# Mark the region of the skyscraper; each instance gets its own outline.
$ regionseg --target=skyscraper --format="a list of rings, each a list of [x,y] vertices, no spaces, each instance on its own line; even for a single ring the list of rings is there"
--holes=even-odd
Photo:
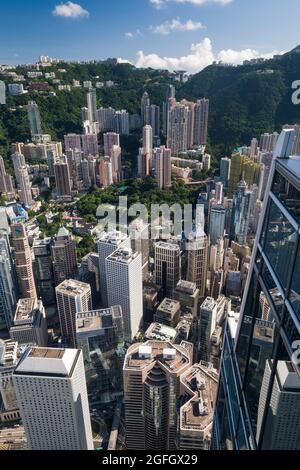
[[[17,400],[15,389],[12,378],[13,372],[18,362],[18,344],[10,340],[0,340],[0,394],[2,401],[2,410],[1,408],[2,421],[14,421],[20,419],[19,406]]]
[[[63,281],[60,285],[56,287],[56,295],[60,327],[62,337],[66,340],[69,347],[77,347],[76,330],[76,314],[82,312],[87,312],[92,310],[91,295],[91,289],[90,285],[71,279]]]
[[[129,115],[127,111],[125,110],[119,110],[121,111],[116,111],[114,117],[114,125],[113,129],[115,133],[117,133],[121,135],[129,135]]]
[[[20,177],[20,173],[19,170],[24,167],[26,166],[25,158],[24,155],[18,152],[16,152],[12,154],[12,160],[14,168],[14,171],[16,179],[18,186],[20,185],[20,181],[21,181]]]
[[[115,306],[111,308],[81,313],[77,313],[76,326],[77,343],[79,350],[82,348],[90,406],[96,406],[100,403],[101,405],[115,402],[123,396],[123,382],[122,371],[124,356],[124,333],[122,311],[120,306]]]
[[[159,137],[160,133],[160,107],[155,105],[151,105],[146,107],[146,125],[150,125],[152,127],[153,131],[153,137]]]
[[[200,307],[199,322],[199,341],[198,346],[199,358],[204,361],[210,363],[210,343],[212,335],[215,330],[217,317],[217,304],[213,298],[207,297],[201,305]]]
[[[209,232],[211,245],[216,245],[218,240],[218,238],[220,238],[224,236],[225,226],[225,220],[226,212],[224,206],[221,204],[216,204],[211,207],[210,216]]]
[[[103,232],[97,241],[97,246],[99,258],[99,264],[101,295],[102,306],[107,308],[108,304],[107,293],[106,274],[105,261],[107,257],[119,248],[130,248],[130,238],[126,235],[118,231],[114,231],[112,232]]]
[[[166,96],[165,101],[163,104],[163,132],[164,136],[167,136],[168,132],[168,120],[170,105],[170,99],[173,100],[175,99],[175,95],[176,93],[175,88],[174,86],[169,84],[166,88]]]
[[[229,319],[226,327],[217,405],[214,422],[214,439],[213,448],[222,449],[300,449],[300,439],[299,428],[296,424],[299,420],[299,352],[297,340],[300,336],[299,319],[300,291],[299,287],[300,269],[299,217],[300,181],[300,158],[289,156],[294,142],[294,130],[285,129],[280,135],[274,153],[274,158],[266,191],[265,202],[258,229],[248,278],[241,307],[239,322],[233,328]],[[266,322],[263,318],[266,313],[260,301],[262,292],[269,303],[272,322]]]
[[[97,134],[85,134],[81,136],[82,143],[83,157],[87,157],[91,155],[95,157],[97,157],[99,153],[98,138]]]
[[[209,110],[209,100],[204,98],[196,102],[194,113],[195,116],[194,121],[194,144],[199,146],[207,144],[208,124]]]
[[[35,239],[33,243],[34,263],[34,270],[36,282],[36,286],[38,291],[39,297],[41,297],[45,306],[53,305],[55,303],[54,280],[53,268],[52,264],[51,251],[52,240],[49,238],[41,240]]]
[[[171,297],[180,279],[181,262],[180,255],[180,247],[176,244],[161,241],[154,243],[155,274],[155,280],[156,284],[162,287],[164,297]]]
[[[192,234],[187,242],[188,258],[187,277],[187,281],[195,283],[199,291],[199,298],[201,299],[205,298],[207,277],[208,261],[208,238],[204,231],[200,228],[198,228],[197,232]]]
[[[12,176],[8,175],[6,172],[4,161],[2,156],[0,156],[0,193],[12,194],[14,191],[13,183],[13,179]]]
[[[18,280],[20,294],[22,298],[36,298],[37,296],[33,272],[31,252],[25,227],[21,222],[11,226],[13,245],[15,252],[15,264]]]
[[[103,137],[104,141],[104,155],[107,156],[111,156],[111,153],[113,146],[120,146],[120,135],[114,132],[107,132],[109,133],[104,133]]]
[[[72,196],[72,184],[70,175],[70,171],[66,156],[63,156],[59,161],[54,162],[54,170],[56,189],[58,197],[66,197],[68,198]]]
[[[145,91],[143,94],[141,101],[141,112],[142,124],[144,127],[147,123],[147,107],[151,106],[150,105],[150,99],[148,93]]]
[[[26,208],[31,208],[34,202],[32,196],[31,189],[31,185],[28,172],[27,166],[23,166],[18,169],[19,177],[19,187],[20,201],[23,203]]]
[[[62,349],[28,348],[19,362],[13,373],[13,378],[20,410],[29,448],[33,450],[93,450],[93,443],[82,351],[74,349]]]
[[[208,364],[202,362],[195,364],[180,376],[181,402],[181,406],[179,413],[177,448],[181,450],[185,449],[193,451],[198,450],[209,450],[211,443],[215,400],[218,383],[218,376],[216,371]]]
[[[6,103],[6,87],[5,82],[1,80],[0,83],[0,105],[5,105]]]
[[[172,156],[177,156],[181,153],[187,151],[188,122],[189,108],[183,104],[176,103],[170,108],[168,120],[169,118],[168,130],[167,145],[171,150]]]
[[[230,239],[235,240],[242,245],[246,244],[248,232],[249,232],[250,215],[251,207],[251,198],[252,194],[251,191],[248,191],[246,182],[242,180],[237,186],[233,199],[233,205],[232,209],[231,222]]]
[[[180,392],[180,376],[192,366],[192,352],[193,348],[191,344],[182,342],[181,345],[175,345],[168,342],[158,341],[148,341],[142,344],[138,343],[130,346],[125,357],[123,373],[125,400],[126,446],[128,450],[167,450],[176,449],[177,425],[177,402]]]
[[[138,332],[143,315],[143,297],[142,274],[142,255],[136,252],[133,252],[131,248],[120,248],[108,256],[105,261],[108,302],[108,306],[120,305],[122,309],[123,320],[124,324],[124,335],[126,340],[130,342]]]
[[[97,102],[96,89],[93,88],[89,90],[87,94],[87,99],[88,119],[91,124],[95,122],[97,122]]]
[[[18,289],[16,275],[12,258],[8,234],[5,232],[0,232],[0,321],[1,325],[6,325],[7,329],[9,329],[14,316],[17,300]]]
[[[65,151],[67,152],[69,150],[77,150],[81,151],[82,147],[81,146],[81,136],[78,134],[70,133],[64,136]]]
[[[264,436],[262,440],[262,450],[299,450],[300,439],[299,434],[300,404],[300,379],[291,362],[285,361],[278,361],[272,394],[270,401],[269,409],[265,423]],[[271,379],[272,365],[272,361],[267,360],[262,385],[259,403],[258,413],[257,434],[257,439],[259,441],[262,428],[264,413],[268,398],[267,396]]]
[[[231,165],[231,161],[229,158],[225,157],[221,159],[220,170],[221,181],[223,182],[225,189],[226,187],[227,189],[230,176]]]
[[[33,299],[20,299],[17,305],[13,321],[9,331],[11,339],[20,345],[25,344],[34,344],[41,347],[46,347],[48,342],[48,333],[45,309],[41,300]]]
[[[29,123],[30,127],[30,132],[32,137],[34,136],[41,135],[42,133],[41,119],[39,110],[38,106],[34,101],[30,101],[27,106]]]
[[[72,236],[69,232],[65,227],[60,227],[58,232],[51,247],[52,259],[53,263],[54,281],[56,286],[66,279],[70,279],[75,278],[78,270],[77,265],[76,244]]]
[[[172,170],[171,165],[171,149],[164,147],[166,146],[161,146],[161,147],[154,149],[155,173],[158,187],[162,189],[171,187],[172,182],[171,179],[171,174]]]

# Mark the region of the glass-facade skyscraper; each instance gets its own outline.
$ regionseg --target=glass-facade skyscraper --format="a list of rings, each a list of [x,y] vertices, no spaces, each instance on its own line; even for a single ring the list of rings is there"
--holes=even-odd
[[[259,227],[239,318],[228,318],[225,333],[218,394],[215,415],[212,448],[222,450],[256,449],[271,450],[300,450],[300,260],[300,157],[290,157],[294,139],[294,131],[285,129],[279,138],[275,152]],[[270,309],[267,321],[261,300],[263,293]]]

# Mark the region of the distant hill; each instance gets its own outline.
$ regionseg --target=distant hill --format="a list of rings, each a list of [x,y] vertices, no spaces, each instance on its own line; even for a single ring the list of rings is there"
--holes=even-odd
[[[283,124],[300,122],[300,105],[296,106],[291,102],[292,82],[300,78],[300,47],[286,54],[258,65],[243,65],[235,67],[216,65],[212,65],[195,75],[185,84],[175,83],[178,99],[185,98],[195,100],[204,96],[210,98],[209,140],[213,156],[219,159],[222,154],[230,154],[235,147],[249,143],[251,138],[265,132],[272,132],[280,129]],[[161,106],[165,96],[165,85],[170,82],[169,72],[149,69],[138,69],[129,64],[106,64],[88,63],[84,64],[58,63],[44,71],[54,71],[63,84],[71,84],[73,80],[114,81],[116,86],[97,90],[98,105],[115,107],[117,109],[126,109],[131,113],[140,112],[140,102],[143,91],[148,90],[152,102]],[[12,141],[29,139],[29,129],[25,104],[33,98],[39,105],[45,132],[51,133],[54,138],[62,139],[66,132],[81,132],[81,107],[86,105],[86,90],[74,89],[70,92],[59,92],[55,86],[51,88],[58,94],[55,98],[42,93],[32,93],[18,97],[7,96],[7,106],[0,109],[0,155],[9,156],[9,145]],[[27,70],[17,66],[16,71],[20,74],[26,74]],[[33,80],[27,79],[26,87]],[[59,69],[65,69],[65,74]],[[6,83],[12,82],[6,78]]]
[[[236,145],[249,144],[251,138],[265,132],[272,132],[280,129],[283,124],[300,123],[300,106],[296,106],[291,102],[292,91],[292,82],[300,79],[300,47],[288,53],[258,65],[243,65],[235,67],[215,65],[210,66],[192,77],[190,81],[183,85],[179,91],[180,96],[189,99],[196,99],[204,96],[211,99],[209,129],[210,143],[229,153]]]

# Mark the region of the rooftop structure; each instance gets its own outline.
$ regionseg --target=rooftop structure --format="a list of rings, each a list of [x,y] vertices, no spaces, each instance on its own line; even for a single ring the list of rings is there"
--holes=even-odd
[[[145,338],[148,340],[168,341],[173,343],[177,337],[177,333],[176,329],[167,326],[159,323],[152,323],[147,330],[145,334]]]
[[[184,404],[180,407],[180,421],[179,444],[179,449],[191,449],[210,450],[211,437],[214,413],[214,408],[218,383],[218,373],[208,364],[202,362],[194,365],[180,377],[180,382],[182,395],[187,395],[191,398]]]
[[[72,376],[73,366],[79,355],[79,351],[72,349],[44,348],[31,348],[26,351],[15,370],[15,374],[18,375],[28,374],[38,376],[40,375],[45,376],[50,375],[48,376],[70,377]]]

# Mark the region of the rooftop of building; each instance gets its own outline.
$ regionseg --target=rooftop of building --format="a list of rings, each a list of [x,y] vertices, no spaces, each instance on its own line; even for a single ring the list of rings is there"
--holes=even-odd
[[[110,308],[80,313],[77,314],[76,323],[76,330],[77,334],[84,334],[114,327],[114,319],[122,319],[122,311],[120,306],[116,306]]]
[[[163,241],[159,241],[155,242],[155,248],[159,248],[167,250],[176,251],[180,252],[180,248],[178,244],[176,243],[167,242]]]
[[[10,340],[0,340],[0,367],[9,367],[15,365],[16,361],[17,361],[18,347],[18,343]]]
[[[300,379],[298,375],[292,362],[282,361],[278,361],[276,375],[278,383],[282,392],[286,392],[290,393],[292,392],[296,393],[300,393]]]
[[[77,280],[73,280],[69,279],[71,280],[66,280],[62,282],[59,286],[56,287],[56,291],[62,294],[75,296],[84,294],[91,290],[90,285]]]
[[[158,307],[157,312],[158,313],[162,312],[163,313],[167,313],[171,315],[175,315],[180,309],[180,302],[169,298],[165,298]]]
[[[193,365],[187,372],[182,374],[180,380],[185,389],[191,397],[185,404],[181,406],[180,413],[180,426],[181,430],[204,431],[212,425],[214,414],[214,409],[218,385],[218,373],[207,364],[201,363]]]
[[[179,345],[175,345],[169,342],[160,341],[156,341],[147,341],[144,343],[138,343],[131,346],[128,350],[125,358],[124,365],[124,370],[140,370],[150,366],[157,362],[161,364],[171,373],[179,373],[181,369],[191,364],[191,351],[183,342]]]
[[[111,261],[115,261],[124,264],[128,264],[130,263],[139,256],[139,253],[134,251],[130,248],[120,248],[107,257],[107,260]]]
[[[213,310],[217,305],[217,304],[214,298],[210,297],[207,297],[202,304],[201,303],[200,309],[211,310]]]
[[[24,322],[28,322],[32,323],[34,318],[35,310],[36,312],[37,300],[35,299],[28,298],[26,299],[20,299],[17,304],[14,320],[14,323]]]
[[[98,242],[106,243],[110,244],[117,245],[117,246],[128,238],[127,234],[121,232],[116,230],[113,231],[101,233],[99,237]]]
[[[177,285],[176,287],[176,291],[190,295],[194,295],[196,294],[198,289],[197,288],[195,283],[184,280],[180,280]]]
[[[15,375],[51,376],[65,377],[69,377],[72,375],[73,369],[77,361],[80,351],[75,349],[44,348],[32,347],[34,348],[28,348],[19,362],[14,372]]]
[[[145,334],[145,338],[148,340],[153,340],[168,341],[172,342],[176,339],[177,333],[176,329],[167,326],[160,323],[152,323],[147,330]]]

